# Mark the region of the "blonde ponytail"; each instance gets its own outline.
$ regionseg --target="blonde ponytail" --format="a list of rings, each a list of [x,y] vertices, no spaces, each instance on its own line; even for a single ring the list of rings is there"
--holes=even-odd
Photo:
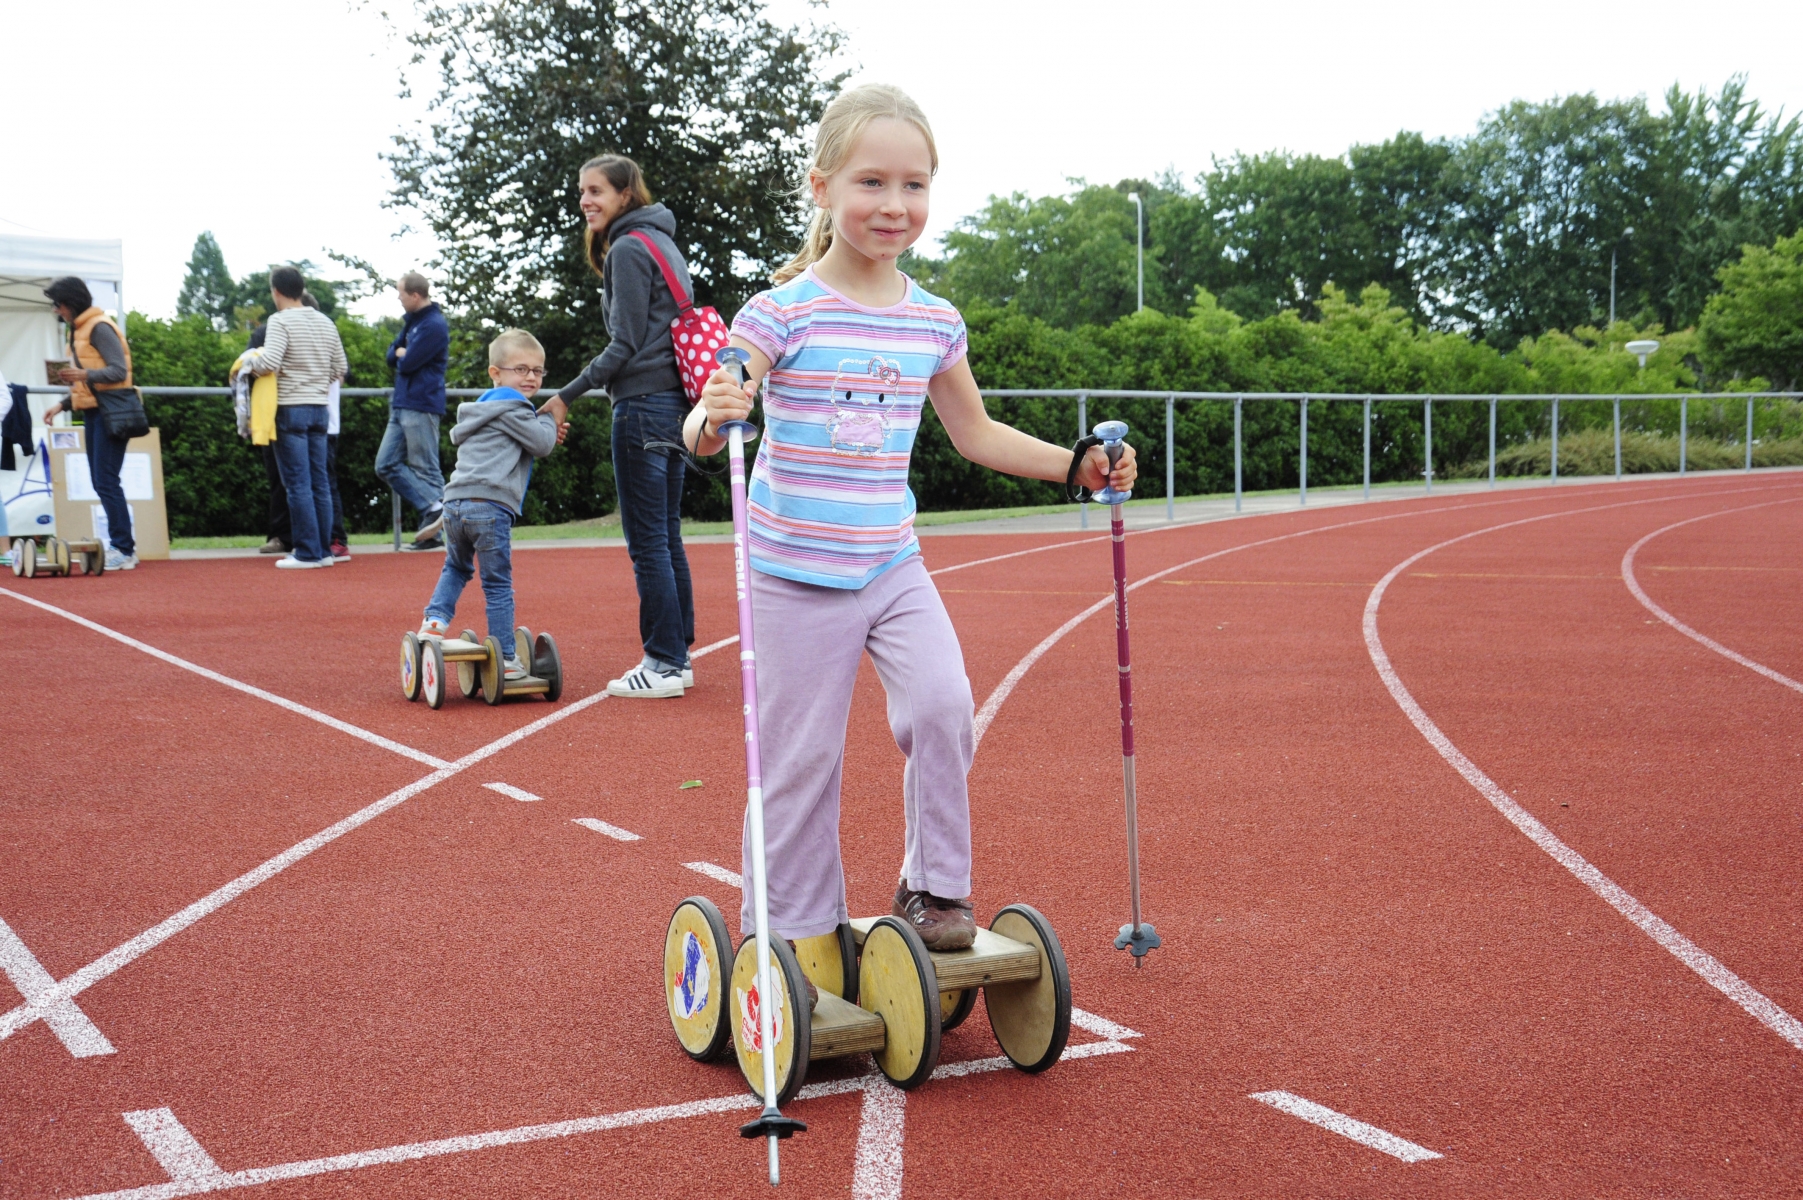
[[[905,93],[892,85],[867,84],[841,94],[826,107],[816,136],[815,151],[808,178],[804,178],[796,194],[805,202],[812,202],[811,177],[829,178],[844,166],[866,127],[876,119],[897,119],[913,124],[926,139],[932,170],[936,173],[938,162],[934,136],[923,110]],[[802,274],[808,267],[820,260],[831,246],[834,234],[831,212],[823,207],[814,209],[803,243],[795,255],[772,275],[778,286]]]

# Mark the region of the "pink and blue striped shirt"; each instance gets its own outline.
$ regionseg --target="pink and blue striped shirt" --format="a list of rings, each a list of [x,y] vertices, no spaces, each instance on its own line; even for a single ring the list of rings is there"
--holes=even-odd
[[[873,308],[854,302],[824,285],[810,268],[794,280],[753,297],[733,320],[731,333],[758,347],[774,363],[764,389],[764,432],[749,484],[750,565],[766,574],[822,586],[857,590],[919,549],[913,529],[915,501],[906,479],[929,380],[963,359],[969,345],[964,321],[954,306],[908,280],[904,300],[889,308]]]

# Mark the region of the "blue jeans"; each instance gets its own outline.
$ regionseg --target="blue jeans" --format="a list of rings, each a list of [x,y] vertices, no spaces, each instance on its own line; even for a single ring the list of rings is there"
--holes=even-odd
[[[422,515],[441,504],[445,485],[439,462],[439,415],[411,409],[391,408],[389,420],[377,454],[375,468],[377,475],[400,495],[401,499]]]
[[[108,431],[98,408],[83,410],[84,436],[92,485],[100,500],[107,519],[110,545],[122,555],[135,554],[130,511],[122,488],[121,473],[127,442],[114,438]]]
[[[446,545],[445,563],[438,583],[425,609],[425,617],[451,623],[458,600],[479,566],[486,601],[488,633],[498,639],[505,657],[514,656],[514,596],[511,575],[511,529],[515,518],[510,510],[487,500],[465,499],[445,502],[443,535]]]
[[[681,427],[690,407],[681,391],[669,391],[617,400],[613,403],[612,454],[619,510],[640,600],[639,627],[646,655],[668,669],[689,666],[688,648],[694,641],[694,619],[690,572],[680,533],[680,510],[685,464],[675,451],[645,448],[648,441],[681,442]]]
[[[328,470],[328,407],[324,404],[279,405],[276,416],[276,461],[288,502],[292,539],[292,556],[303,561],[317,561],[329,556],[329,547],[325,541],[333,525],[333,505]]]

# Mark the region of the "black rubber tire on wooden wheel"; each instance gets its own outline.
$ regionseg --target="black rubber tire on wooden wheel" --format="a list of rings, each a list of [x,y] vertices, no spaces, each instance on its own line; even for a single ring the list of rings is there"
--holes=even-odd
[[[437,639],[421,639],[420,687],[422,695],[429,707],[435,711],[441,708],[446,695],[448,682],[445,677],[445,665],[441,643]]]
[[[1068,969],[1059,941],[1048,919],[1026,903],[1003,907],[989,927],[996,933],[1039,948],[1042,965],[1038,979],[986,985],[986,1007],[992,1029],[1003,1051],[1016,1067],[1028,1073],[1042,1072],[1058,1061],[1068,1041],[1071,1016],[1071,989]]]
[[[904,922],[891,916],[878,919],[867,932],[860,959],[859,1006],[883,1018],[886,1034],[884,1048],[872,1054],[879,1069],[895,1085],[908,1091],[927,1081],[938,1062],[941,1038],[939,990],[932,958],[917,934]]]
[[[536,675],[534,668],[534,647],[533,636],[530,630],[522,626],[515,629],[514,637],[515,656],[525,668],[527,676]]]
[[[69,545],[60,538],[53,536],[46,540],[46,550],[49,561],[48,568],[51,574],[67,578],[71,573]]]
[[[979,989],[973,987],[941,994],[941,1025],[942,1033],[951,1031],[963,1023],[973,1011]]]
[[[484,700],[491,706],[498,704],[504,695],[504,677],[503,656],[500,644],[496,637],[491,634],[483,640],[482,644],[486,652],[486,657],[481,666],[481,681]]]
[[[731,1039],[731,995],[728,962],[732,944],[724,918],[712,901],[703,896],[691,896],[678,904],[667,927],[664,966],[664,983],[669,1013],[678,1042],[693,1060],[704,1062],[719,1058]]]
[[[91,551],[83,551],[82,556],[84,574],[91,576],[98,576],[104,574],[105,564],[105,547],[101,546]]]
[[[37,549],[35,541],[26,537],[15,549],[15,573],[24,578],[32,578],[36,575]],[[22,558],[17,556],[22,553]]]
[[[789,1104],[804,1084],[811,1053],[811,1006],[807,996],[805,977],[786,939],[771,936],[773,981],[782,993],[772,1014],[776,1061],[777,1105]],[[753,934],[742,941],[732,972],[729,1023],[737,1062],[752,1094],[762,1100],[762,1058],[751,1040],[759,1035],[756,1003],[756,938]]]
[[[418,700],[420,695],[421,642],[414,632],[405,632],[401,640],[401,684],[404,697],[410,702]]]
[[[560,656],[554,639],[549,633],[540,633],[535,640],[531,659],[532,665],[530,673],[546,680],[548,687],[543,694],[547,702],[557,702],[561,697],[563,686]]]

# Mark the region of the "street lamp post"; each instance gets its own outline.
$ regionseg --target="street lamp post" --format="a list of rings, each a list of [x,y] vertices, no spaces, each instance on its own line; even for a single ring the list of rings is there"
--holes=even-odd
[[[1138,192],[1129,192],[1128,199],[1136,205],[1136,246],[1137,268],[1137,311],[1144,310],[1143,216],[1143,202]]]
[[[1610,326],[1614,325],[1616,318],[1616,298],[1617,256],[1619,241],[1618,237],[1616,246],[1612,247],[1611,256],[1611,272],[1609,322]],[[1625,238],[1634,235],[1634,227],[1630,226],[1623,230],[1621,237]]]
[[[1643,372],[1649,355],[1657,351],[1660,343],[1655,339],[1628,341],[1624,348],[1639,359],[1639,370]],[[1615,475],[1618,482],[1622,475],[1621,450],[1620,401],[1619,396],[1614,399],[1614,437]],[[1683,456],[1681,449],[1681,461]]]

